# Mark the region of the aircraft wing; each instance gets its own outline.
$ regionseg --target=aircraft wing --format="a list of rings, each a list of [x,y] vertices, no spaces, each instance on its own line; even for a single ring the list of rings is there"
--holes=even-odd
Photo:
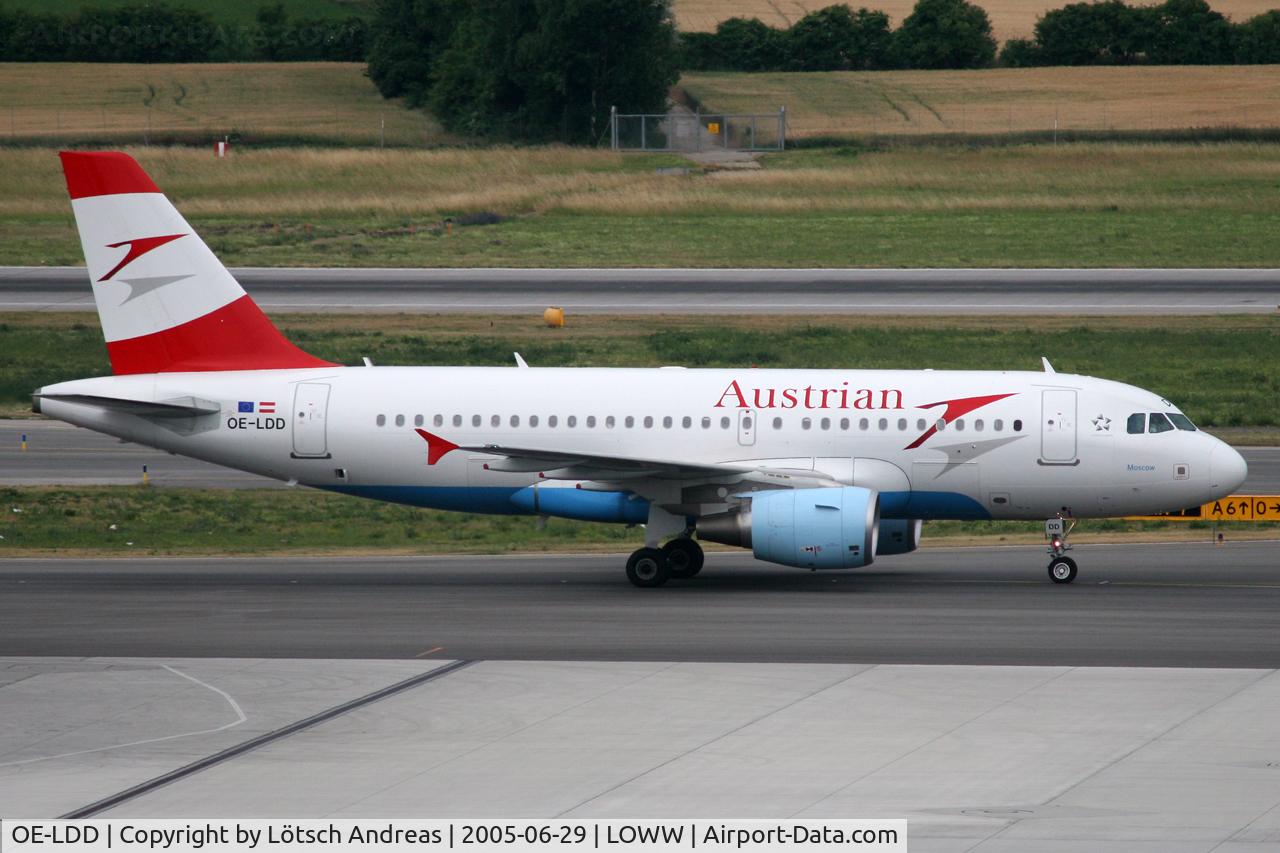
[[[501,458],[486,464],[486,469],[504,472],[539,472],[545,479],[602,480],[607,481],[649,477],[664,479],[702,479],[710,477],[739,475],[753,472],[756,468],[738,463],[712,463],[636,457],[495,444],[460,446],[464,451],[492,454]]]

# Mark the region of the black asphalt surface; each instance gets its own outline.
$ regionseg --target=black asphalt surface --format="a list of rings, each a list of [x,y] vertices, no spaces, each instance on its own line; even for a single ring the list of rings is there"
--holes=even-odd
[[[1193,269],[1189,270],[1133,269],[1067,270],[1040,269],[814,270],[566,269],[529,270],[238,268],[231,271],[262,307],[268,311],[525,313],[556,304],[573,313],[634,314],[673,313],[724,313],[1063,314],[1151,314],[1272,313],[1280,304],[1280,270]],[[94,310],[86,270],[76,267],[0,267],[0,310]]]
[[[760,564],[739,553],[711,555],[701,576],[653,590],[634,589],[623,578],[622,555],[392,558],[0,560],[0,656],[132,656],[758,661],[947,664],[1250,667],[1280,667],[1280,541],[1077,547],[1073,553],[1082,568],[1075,585],[1050,584],[1041,548],[933,549],[879,561],[867,569],[841,573],[815,573]]]

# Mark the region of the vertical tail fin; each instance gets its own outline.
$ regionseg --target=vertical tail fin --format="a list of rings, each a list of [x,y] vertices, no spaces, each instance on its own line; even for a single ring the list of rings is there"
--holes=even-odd
[[[60,156],[114,374],[318,367],[333,366],[293,346],[274,326],[132,157],[120,152],[60,152]]]

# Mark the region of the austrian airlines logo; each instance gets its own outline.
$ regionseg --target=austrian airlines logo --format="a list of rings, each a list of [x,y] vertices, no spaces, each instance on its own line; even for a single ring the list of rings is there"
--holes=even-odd
[[[945,410],[938,422],[931,426],[919,437],[904,449],[916,449],[937,432],[940,424],[943,426],[948,425],[958,418],[987,405],[1014,395],[1015,394],[1003,394],[979,396],[946,400],[920,406],[916,408],[929,409],[946,405]]]
[[[137,238],[112,244],[107,244],[107,248],[117,248],[128,246],[128,251],[115,267],[97,281],[101,282],[109,280],[125,267],[149,252],[167,243],[188,235],[182,234]]]

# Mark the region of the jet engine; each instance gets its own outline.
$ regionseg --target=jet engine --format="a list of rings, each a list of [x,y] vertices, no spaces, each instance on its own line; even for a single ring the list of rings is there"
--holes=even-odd
[[[876,555],[879,526],[879,493],[859,486],[767,491],[750,495],[749,504],[736,511],[705,516],[696,523],[699,539],[750,548],[757,559],[784,565],[815,569],[857,568],[870,564]]]
[[[880,522],[877,547],[875,552],[876,556],[903,554],[915,551],[919,546],[922,528],[922,519],[887,519]]]

